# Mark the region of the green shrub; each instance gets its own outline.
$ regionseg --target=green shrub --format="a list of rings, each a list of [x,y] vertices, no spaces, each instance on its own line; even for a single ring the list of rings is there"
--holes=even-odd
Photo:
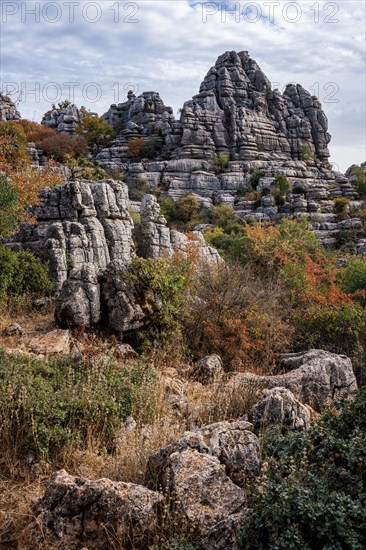
[[[251,492],[251,511],[243,526],[239,541],[239,550],[295,550],[344,549],[361,550],[366,547],[366,509],[365,505],[366,483],[366,391],[364,387],[355,399],[338,403],[335,410],[328,410],[309,431],[282,435],[279,429],[272,429],[267,432],[264,444],[264,460],[267,464],[267,470],[261,484]]]
[[[150,381],[154,380],[152,371],[142,366],[129,370],[115,365],[110,361],[93,365],[86,363],[75,357],[68,357],[52,362],[14,355],[8,355],[0,349],[0,424],[2,428],[0,432],[0,460],[2,464],[6,461],[12,461],[14,465],[31,454],[37,459],[51,461],[70,444],[84,448],[92,442],[97,445],[100,451],[113,451],[118,433],[124,419],[129,415],[135,412],[134,408],[146,408],[147,395],[152,392]]]
[[[108,146],[116,136],[117,134],[116,130],[111,126],[102,118],[92,114],[86,110],[84,110],[80,121],[76,126],[76,133],[84,138],[89,146],[90,147],[99,148]]]
[[[334,209],[336,217],[336,220],[339,222],[349,218],[348,214],[349,204],[349,199],[342,197],[334,199]]]
[[[18,218],[16,208],[18,197],[18,192],[10,183],[5,175],[0,176],[0,236],[6,236],[14,232],[18,224]]]
[[[356,375],[362,381],[364,375],[363,371],[364,369],[366,349],[366,309],[359,304],[354,302],[349,303],[333,304],[325,304],[321,303],[312,305],[302,311],[295,311],[294,316],[297,320],[299,327],[299,337],[302,336],[302,347],[310,347],[327,350],[334,353],[344,354],[351,358]]]
[[[290,190],[291,189],[291,185],[288,179],[283,175],[278,175],[273,179],[273,184],[277,190],[279,195],[282,197],[286,195]]]
[[[207,214],[209,221],[215,225],[224,229],[227,230],[228,226],[232,224],[236,224],[240,222],[240,218],[237,214],[232,207],[226,204],[221,204],[211,208]]]
[[[172,359],[180,357],[185,351],[182,322],[187,312],[187,292],[190,285],[193,271],[193,265],[190,259],[175,258],[144,259],[136,256],[132,261],[125,275],[133,284],[139,295],[146,295],[151,291],[160,303],[158,311],[154,313],[148,326],[138,334],[143,352],[160,347],[159,352],[163,358],[165,350]]]
[[[176,213],[177,219],[185,223],[186,224],[194,220],[194,224],[199,223],[198,217],[200,210],[200,202],[198,198],[194,195],[187,195],[180,197],[177,203],[177,209]]]
[[[359,290],[366,290],[366,260],[360,259],[354,259],[342,270],[339,276],[339,280],[341,284],[343,291],[350,294],[358,291]]]
[[[219,172],[223,172],[227,167],[229,162],[229,157],[226,153],[222,152],[219,153],[214,155],[213,155],[210,160],[212,164],[216,167]]]
[[[9,299],[26,294],[30,294],[35,296],[49,293],[52,289],[52,285],[48,277],[48,271],[47,266],[43,265],[35,256],[28,252],[23,252],[17,253],[7,248],[0,246],[0,305]]]
[[[258,185],[261,178],[264,177],[265,173],[264,170],[256,169],[254,169],[251,174],[249,181],[249,182],[253,189],[256,189]]]
[[[350,176],[353,176],[352,181],[352,182],[356,189],[361,199],[365,199],[366,197],[366,170],[359,166],[355,165],[353,165],[350,169]]]
[[[303,187],[299,186],[297,186],[293,188],[292,193],[295,194],[306,195],[306,191]]]

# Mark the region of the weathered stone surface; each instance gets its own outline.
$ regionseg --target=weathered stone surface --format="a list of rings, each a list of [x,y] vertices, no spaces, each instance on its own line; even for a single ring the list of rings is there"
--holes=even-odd
[[[21,116],[14,102],[9,97],[4,95],[0,93],[0,121],[16,121],[20,120]]]
[[[264,430],[271,425],[280,425],[286,430],[300,430],[309,428],[311,420],[311,416],[308,408],[297,400],[294,396],[291,391],[285,388],[277,387],[265,391],[259,402],[253,406],[252,410],[254,431],[257,433]]]
[[[133,223],[128,211],[129,203],[127,186],[122,182],[111,180],[104,180],[99,182],[71,181],[65,185],[41,191],[39,204],[32,210],[38,221],[35,225],[22,224],[16,236],[9,241],[9,245],[17,243],[21,248],[31,251],[49,264],[50,277],[54,282],[56,290],[60,290],[64,282],[75,275],[78,281],[83,278],[80,274],[85,264],[92,264],[98,274],[113,260],[130,261],[134,251],[132,236]]]
[[[57,298],[55,304],[55,317],[59,326],[66,328],[72,326],[92,326],[97,324],[101,318],[101,308],[100,287],[96,271],[93,264],[84,264],[82,267],[71,270],[69,278],[65,281]]]
[[[37,336],[31,339],[28,345],[29,350],[34,353],[44,355],[49,354],[62,353],[66,354],[70,352],[71,338],[70,332],[67,330],[56,329],[41,336]]]
[[[176,253],[185,256],[188,254],[197,257],[197,261],[202,264],[208,263],[217,265],[222,262],[222,259],[215,249],[207,245],[201,232],[193,231],[193,239],[189,239],[186,235],[177,231],[169,229],[166,220],[160,213],[160,208],[155,196],[148,194],[143,197],[140,210],[141,222],[138,227],[135,236],[137,244],[137,254],[142,257],[156,259],[160,257],[169,257]]]
[[[165,484],[170,493],[176,509],[179,510],[179,519],[184,521],[184,516],[199,531],[204,533],[212,526],[229,515],[237,512],[246,500],[245,491],[234,484],[225,473],[223,467],[216,457],[202,454],[189,448],[182,452],[176,452],[168,457]]]
[[[256,435],[252,433],[253,427],[249,422],[239,420],[232,422],[224,421],[209,425],[195,431],[186,432],[178,439],[151,457],[149,461],[146,478],[150,487],[157,487],[164,484],[169,457],[176,452],[181,453],[187,449],[194,449],[203,454],[214,456],[225,466],[227,475],[238,485],[243,486],[248,476],[255,476],[259,474],[261,462],[259,441]]]
[[[84,547],[91,549],[109,548],[112,533],[124,548],[147,548],[157,527],[157,506],[163,500],[162,496],[141,486],[130,483],[114,482],[108,479],[102,479],[94,481],[69,475],[64,469],[52,475],[44,496],[37,505],[38,514],[36,521],[40,529],[45,544],[59,544],[58,548],[66,549]]]
[[[221,359],[219,355],[212,354],[198,361],[193,367],[191,373],[192,378],[200,382],[205,385],[216,382],[219,379],[223,372],[223,364]]]
[[[124,280],[124,273],[135,252],[135,238],[138,254],[146,258],[156,258],[178,254],[184,257],[190,254],[196,257],[199,265],[210,263],[217,264],[223,261],[215,249],[207,245],[201,232],[195,232],[192,240],[182,233],[168,229],[164,218],[160,214],[160,208],[154,196],[146,194],[141,205],[141,223],[133,235],[133,222],[129,214],[128,187],[121,181],[103,180],[98,182],[72,181],[62,186],[40,192],[40,202],[33,210],[38,222],[33,225],[21,224],[18,233],[7,241],[8,246],[28,250],[49,264],[49,273],[58,294],[55,304],[55,317],[61,327],[90,326],[103,322],[108,327],[120,332],[138,329],[148,321],[160,305],[155,295],[150,291],[141,289]]]
[[[125,278],[126,263],[115,261],[109,264],[100,277],[101,291],[101,296],[102,320],[103,324],[119,333],[139,329],[147,323],[158,309],[161,304],[155,293],[148,289],[142,289],[137,287],[129,280]]]
[[[79,110],[74,104],[70,104],[70,105],[64,108],[55,108],[45,113],[40,123],[55,130],[60,133],[64,133],[72,135],[76,134],[76,126],[80,121],[82,115]]]
[[[312,350],[296,354],[289,354],[283,357],[283,363],[286,369],[294,369],[284,374],[275,376],[261,376],[250,373],[239,373],[233,376],[228,383],[228,388],[244,388],[252,387],[258,389],[269,389],[277,387],[282,387],[290,390],[301,403],[309,405],[316,411],[320,411],[323,404],[339,397],[349,398],[357,388],[357,384],[351,361],[348,357],[321,350]]]
[[[205,537],[204,550],[238,550],[237,541],[241,526],[247,514],[245,511],[230,515],[229,515],[229,516],[213,526]]]
[[[7,337],[11,337],[15,336],[18,337],[22,337],[25,333],[24,329],[17,323],[11,323],[5,327],[2,332],[2,335]]]

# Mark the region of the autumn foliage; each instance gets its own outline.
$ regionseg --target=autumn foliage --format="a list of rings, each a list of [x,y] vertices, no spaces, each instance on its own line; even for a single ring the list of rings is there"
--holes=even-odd
[[[27,209],[38,202],[38,194],[41,189],[61,184],[63,179],[55,163],[51,161],[48,166],[40,169],[33,169],[27,151],[27,145],[29,138],[29,132],[37,132],[35,123],[0,122],[0,129],[0,208],[1,212],[0,227],[0,235],[7,235],[12,233],[21,221],[31,221],[32,217],[27,213]]]

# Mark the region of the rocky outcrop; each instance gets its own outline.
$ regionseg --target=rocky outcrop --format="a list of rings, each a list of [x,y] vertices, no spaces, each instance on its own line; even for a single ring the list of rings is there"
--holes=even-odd
[[[309,407],[302,404],[296,399],[291,391],[285,388],[276,387],[269,390],[265,390],[264,394],[258,403],[252,407],[253,424],[255,433],[265,430],[269,425],[278,425],[282,426],[284,430],[292,431],[306,429],[310,427],[311,417]]]
[[[195,232],[192,239],[167,227],[165,219],[160,215],[160,208],[154,196],[148,195],[143,199],[141,207],[141,223],[135,231],[129,208],[128,188],[122,181],[104,180],[98,182],[72,181],[62,186],[43,190],[40,194],[40,203],[32,209],[38,223],[32,225],[22,224],[17,234],[6,242],[7,246],[31,251],[43,261],[49,263],[49,272],[57,293],[55,309],[57,323],[64,328],[75,326],[92,326],[101,322],[106,326],[118,332],[135,330],[143,326],[162,304],[151,291],[126,280],[125,271],[136,252],[145,258],[169,257],[176,253],[183,258],[191,253],[200,265],[207,263],[217,264],[223,260],[215,250],[208,246],[200,232]]]
[[[214,525],[209,531],[205,537],[203,550],[238,550],[237,539],[242,525],[248,513],[244,511],[231,515]]]
[[[170,107],[166,107],[156,92],[145,92],[136,98],[131,92],[127,102],[111,108],[103,117],[116,127],[122,123],[122,130],[112,145],[99,153],[96,160],[105,167],[117,167],[125,173],[127,180],[133,182],[136,178],[145,179],[150,186],[159,188],[175,200],[189,193],[197,196],[205,208],[222,203],[231,204],[243,219],[250,217],[262,221],[275,221],[282,215],[307,215],[318,237],[325,246],[334,246],[343,227],[338,224],[334,210],[333,199],[345,196],[353,202],[358,196],[348,177],[332,170],[328,160],[330,138],[327,119],[319,101],[300,85],[289,84],[283,93],[272,89],[269,81],[258,65],[246,51],[238,53],[232,51],[222,54],[203,80],[198,94],[184,104],[181,110],[180,119],[176,121]],[[289,192],[277,201],[268,191],[275,188],[275,176],[286,176],[290,186]],[[144,140],[144,146],[138,163],[128,155],[128,142],[137,138]],[[217,165],[217,154],[227,155],[227,167]],[[253,187],[252,175],[255,170],[260,176]],[[246,193],[255,191],[256,198],[246,197]]]
[[[57,131],[57,132],[72,135],[76,134],[76,126],[80,121],[82,115],[79,110],[73,103],[65,107],[53,108],[45,113],[42,119],[41,124]]]
[[[291,354],[284,356],[283,363],[286,370],[293,369],[283,374],[275,376],[261,376],[250,373],[239,373],[233,376],[228,383],[228,389],[233,388],[245,390],[249,388],[268,389],[279,387],[289,389],[300,403],[309,405],[316,411],[320,411],[323,404],[339,397],[349,398],[358,388],[351,361],[348,357],[321,350],[311,350],[305,353]]]
[[[170,458],[173,453],[182,453],[188,449],[192,449],[202,454],[216,457],[225,468],[226,473],[233,482],[240,486],[244,486],[248,477],[259,475],[261,459],[259,441],[257,437],[253,432],[253,426],[248,422],[240,420],[232,422],[224,421],[206,426],[198,430],[184,433],[182,437],[178,439],[154,455],[149,460],[146,479],[150,487],[155,488],[163,486],[167,477],[167,470]]]
[[[45,494],[37,506],[38,514],[36,520],[39,530],[38,541],[34,540],[36,546],[45,544],[48,548],[56,544],[58,548],[69,549],[84,546],[91,550],[110,547],[111,537],[116,538],[123,548],[147,548],[152,539],[157,527],[157,508],[163,499],[161,495],[144,487],[130,483],[114,482],[108,479],[102,479],[94,481],[71,476],[62,470],[52,475]]]
[[[56,290],[60,290],[64,282],[69,278],[77,280],[93,277],[93,268],[97,274],[113,260],[130,261],[134,251],[132,236],[133,223],[128,211],[129,202],[127,186],[122,182],[110,180],[104,180],[98,182],[72,181],[64,185],[41,191],[39,204],[32,210],[38,222],[33,225],[22,224],[17,235],[9,242],[10,245],[29,250],[44,261],[49,262],[50,276],[54,283]],[[87,277],[85,265],[89,265]]]
[[[20,120],[21,116],[14,102],[7,96],[0,94],[0,121],[16,121]]]

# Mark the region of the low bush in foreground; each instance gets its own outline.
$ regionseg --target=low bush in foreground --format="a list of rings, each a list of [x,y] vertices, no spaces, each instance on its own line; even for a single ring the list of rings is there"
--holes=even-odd
[[[239,550],[295,550],[345,549],[360,550],[366,548],[366,390],[364,387],[354,400],[340,402],[332,409],[328,410],[309,431],[282,435],[277,428],[267,432],[264,447],[264,463],[268,466],[260,485],[255,489],[251,498],[252,510],[241,530]]]
[[[6,471],[13,471],[25,459],[53,461],[71,446],[85,450],[90,443],[101,452],[110,452],[115,448],[117,435],[123,421],[128,415],[137,413],[146,407],[147,397],[152,391],[150,383],[153,379],[153,371],[145,366],[136,366],[129,369],[118,366],[108,360],[94,364],[86,363],[75,357],[66,357],[60,360],[49,362],[33,358],[15,355],[9,355],[0,350],[0,463],[4,465]]]

